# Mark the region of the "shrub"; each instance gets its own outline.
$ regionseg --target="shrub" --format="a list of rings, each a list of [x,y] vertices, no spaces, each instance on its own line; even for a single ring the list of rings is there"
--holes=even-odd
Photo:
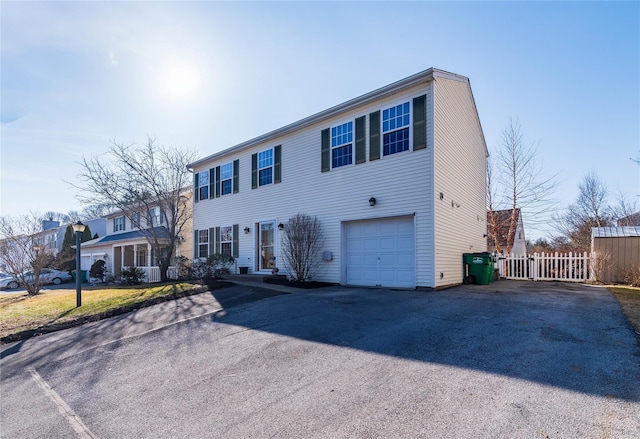
[[[193,277],[196,278],[205,280],[210,279],[220,279],[224,275],[230,273],[230,267],[236,261],[232,256],[221,254],[215,254],[208,257],[206,261],[195,261],[192,265],[192,269]]]
[[[103,283],[106,271],[105,263],[106,264],[104,260],[98,260],[94,262],[90,268],[90,272],[89,273],[91,278],[98,279]]]
[[[320,251],[323,241],[322,232],[319,220],[306,214],[298,214],[290,219],[284,229],[282,251],[284,264],[290,278],[297,281],[306,281],[312,278],[318,268],[320,261]]]
[[[183,256],[178,256],[180,257],[176,257],[176,264],[178,272],[178,279],[188,279],[193,276],[192,269],[192,263],[187,257]]]
[[[610,263],[611,255],[607,252],[595,253],[595,252],[590,255],[590,262],[592,278],[592,282],[603,284],[607,274],[610,269]]]
[[[640,267],[631,267],[623,269],[623,276],[624,282],[630,286],[635,287],[640,287]]]
[[[145,276],[145,272],[141,269],[137,267],[129,267],[123,269],[121,273],[121,279],[124,284],[129,285],[138,285],[142,283]]]

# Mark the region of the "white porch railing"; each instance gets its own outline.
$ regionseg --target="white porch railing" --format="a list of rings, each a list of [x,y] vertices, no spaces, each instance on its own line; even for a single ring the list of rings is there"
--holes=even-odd
[[[590,267],[590,256],[587,252],[581,253],[545,253],[525,255],[496,255],[497,259],[497,267],[501,278],[521,280],[547,280],[577,282],[585,282],[591,278]]]
[[[143,281],[145,283],[155,283],[160,282],[161,279],[160,268],[156,266],[149,267],[135,267],[143,271],[145,275]],[[178,268],[175,266],[169,266],[167,273],[167,277],[170,279],[178,279]],[[122,267],[125,269],[130,267]]]

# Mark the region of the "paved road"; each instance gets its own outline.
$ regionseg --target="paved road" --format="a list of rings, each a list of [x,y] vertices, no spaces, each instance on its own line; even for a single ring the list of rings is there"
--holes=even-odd
[[[1,374],[1,438],[95,437],[100,438],[324,438],[329,437],[546,438],[640,438],[640,347],[614,299],[604,289],[586,286],[504,281],[487,286],[466,286],[435,292],[332,288],[288,294],[255,286],[242,286],[186,298],[104,321],[2,347]]]

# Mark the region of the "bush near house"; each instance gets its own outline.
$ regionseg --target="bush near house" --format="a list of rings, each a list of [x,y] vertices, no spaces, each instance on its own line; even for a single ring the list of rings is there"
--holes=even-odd
[[[89,273],[91,278],[100,280],[103,283],[106,272],[105,261],[103,260],[96,260],[92,265],[90,269],[90,273]]]
[[[121,279],[123,284],[128,285],[139,285],[143,282],[145,275],[144,271],[137,267],[129,267],[122,270],[121,275]]]
[[[223,275],[230,274],[230,268],[235,261],[234,257],[220,253],[211,255],[204,261],[197,261],[192,264],[192,274],[194,278],[206,280],[208,279],[221,279]]]

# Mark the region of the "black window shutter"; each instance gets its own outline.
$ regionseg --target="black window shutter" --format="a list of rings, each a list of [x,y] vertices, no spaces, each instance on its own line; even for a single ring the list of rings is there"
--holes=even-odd
[[[282,145],[278,145],[274,147],[274,184],[282,182],[281,181],[281,153]]]
[[[238,159],[233,161],[233,193],[238,193],[239,191],[239,161]]]
[[[239,252],[239,225],[234,223],[233,228],[233,232],[232,251],[232,255],[234,258],[238,258]]]
[[[427,148],[426,147],[426,94],[413,99],[413,151]]]
[[[221,234],[220,227],[215,227],[215,253],[220,254],[221,252],[221,245],[220,240]]]
[[[364,163],[366,160],[366,131],[365,126],[366,118],[367,117],[363,116],[355,119],[355,164]]]
[[[252,189],[256,189],[258,186],[258,172],[257,165],[258,167],[257,158],[258,154],[254,153],[253,155],[252,153]]]
[[[198,230],[194,230],[194,237],[193,254],[193,258],[196,259],[199,257],[199,232]]]
[[[329,128],[322,130],[321,135],[321,172],[326,172],[330,170],[330,143]]]
[[[194,172],[194,202],[196,202],[196,204],[199,200],[199,189],[198,187],[199,177],[197,172]]]
[[[215,191],[215,197],[220,197],[221,196],[220,189],[220,174],[221,176],[220,170],[220,166],[217,166],[216,169]],[[211,195],[211,198],[213,198],[214,196],[213,192]]]
[[[380,111],[375,111],[377,112],[370,113],[369,118],[370,125],[369,134],[369,139],[370,147],[369,157],[370,161],[380,159]]]
[[[208,237],[209,243],[208,242],[209,248],[209,256],[213,255],[215,252],[215,241],[214,237],[215,229],[213,228],[209,228],[209,233]]]
[[[211,168],[209,172],[209,199],[214,199],[214,187],[216,171],[215,168]]]

